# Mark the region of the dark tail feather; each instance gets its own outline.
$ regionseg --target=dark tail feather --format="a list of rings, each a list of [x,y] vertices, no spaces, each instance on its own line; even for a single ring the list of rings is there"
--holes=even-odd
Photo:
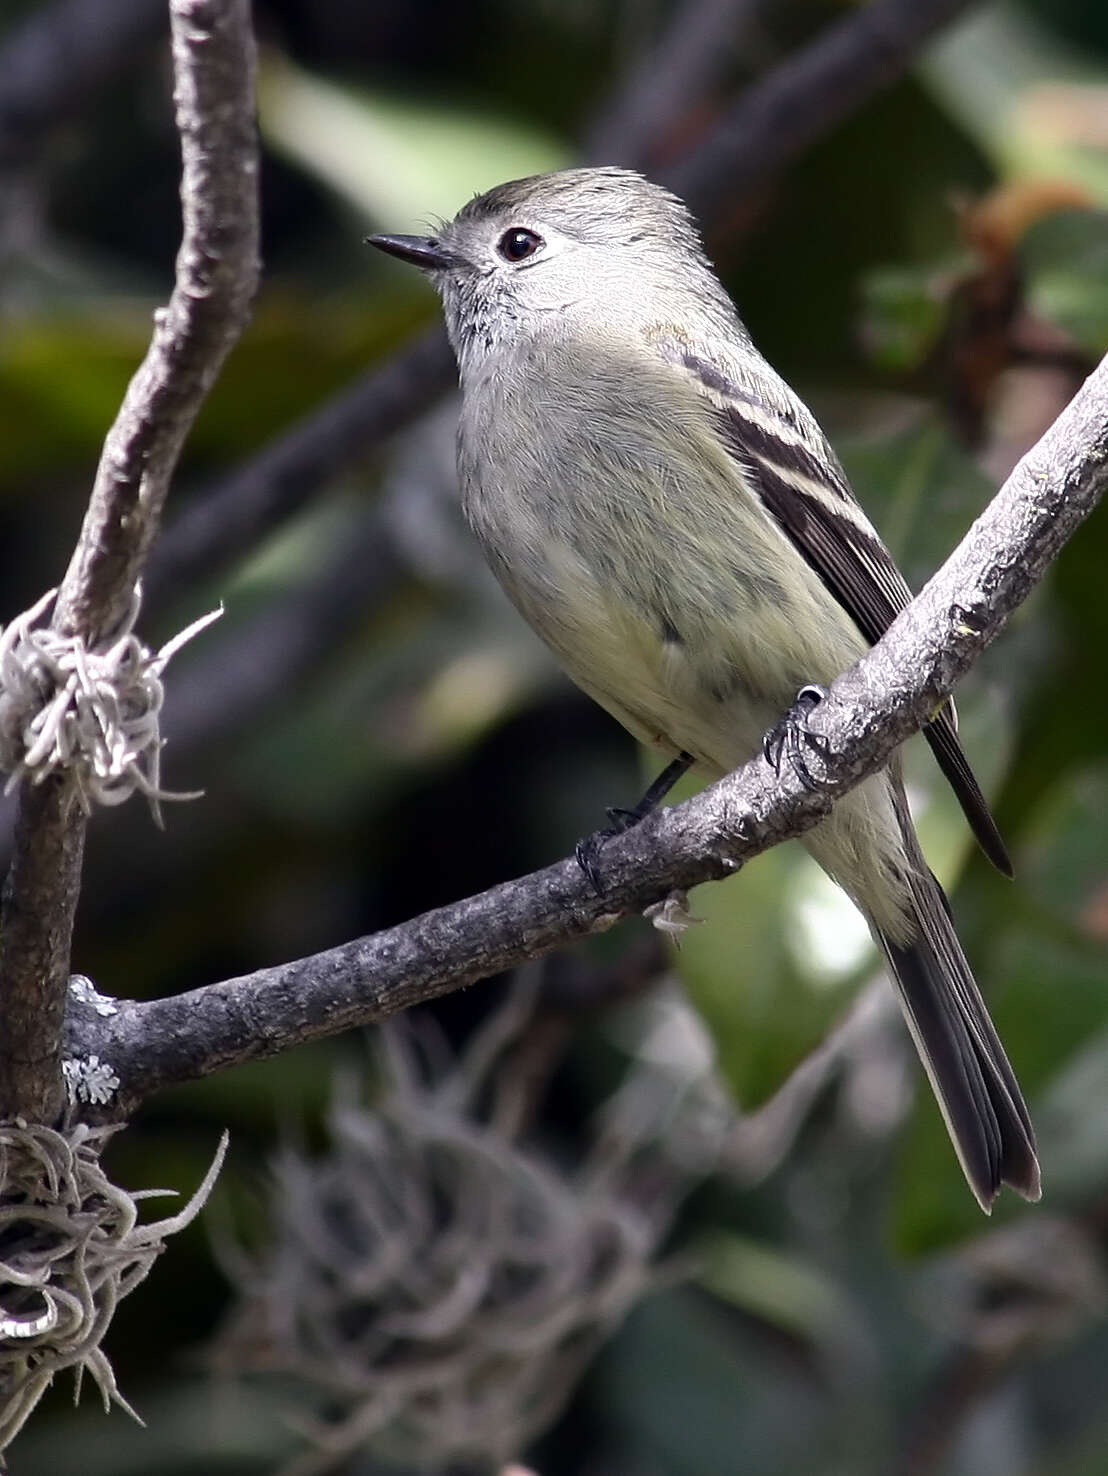
[[[911,882],[918,936],[906,947],[877,934],[898,987],[904,1013],[970,1187],[987,1213],[1004,1182],[1030,1201],[1040,1199],[1040,1175],[1032,1126],[1017,1082],[954,931],[943,889],[923,865]]]

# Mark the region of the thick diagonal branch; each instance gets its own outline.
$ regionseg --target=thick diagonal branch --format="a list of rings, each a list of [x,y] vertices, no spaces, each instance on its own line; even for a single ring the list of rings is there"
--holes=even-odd
[[[1044,438],[1029,452],[941,570],[868,655],[837,681],[812,720],[831,748],[825,781],[815,793],[787,769],[779,780],[760,757],[683,805],[661,812],[607,846],[603,854],[604,896],[597,897],[575,861],[568,860],[375,935],[287,964],[150,1003],[123,1002],[110,1019],[75,1004],[66,1043],[69,1053],[106,1060],[123,1082],[115,1112],[126,1112],[152,1091],[353,1026],[367,1024],[605,928],[676,889],[729,874],[757,853],[816,824],[833,800],[887,760],[893,749],[923,723],[1005,623],[1098,500],[1108,480],[1108,360],[1104,361]]]
[[[156,314],[154,337],[106,440],[83,528],[56,603],[54,627],[91,642],[110,634],[126,614],[154,533],[181,445],[208,389],[247,319],[258,276],[257,155],[254,122],[254,54],[248,0],[170,0],[177,125],[182,139],[183,236],[170,303]],[[18,1115],[51,1123],[61,1107],[60,1039],[83,844],[84,820],[68,777],[60,776],[24,792],[0,926],[0,1116]]]

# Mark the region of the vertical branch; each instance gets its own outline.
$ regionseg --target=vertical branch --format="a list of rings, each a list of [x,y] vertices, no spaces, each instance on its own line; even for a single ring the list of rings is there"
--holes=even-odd
[[[257,161],[253,93],[254,53],[247,0],[170,0],[176,117],[182,148],[183,241],[177,257],[175,286],[167,307],[156,312],[154,334],[145,359],[130,384],[115,423],[106,440],[81,535],[58,597],[56,627],[91,639],[111,631],[127,613],[135,584],[152,540],[180,449],[204,398],[246,322],[257,283]]]
[[[246,324],[258,277],[257,153],[254,120],[254,48],[248,0],[170,0],[176,119],[182,147],[183,235],[170,302],[156,313],[153,340],[107,436],[79,541],[56,602],[54,628],[90,644],[110,637],[128,615],[182,443],[228,352]],[[51,1122],[61,1109],[60,1037],[86,822],[72,780],[63,774],[34,787],[24,784],[12,867],[5,887],[0,922],[0,1115]]]

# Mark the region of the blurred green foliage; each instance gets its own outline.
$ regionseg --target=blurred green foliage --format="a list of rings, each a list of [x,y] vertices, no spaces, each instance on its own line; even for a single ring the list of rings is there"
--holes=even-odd
[[[249,669],[271,662],[265,615],[327,582],[334,558],[359,538],[387,539],[400,567],[264,704],[165,753],[169,784],[207,795],[169,811],[163,836],[136,805],[94,819],[75,963],[107,992],[141,997],[190,987],[372,931],[562,855],[649,772],[626,738],[563,681],[493,588],[453,506],[449,408],[367,456],[237,566],[148,614],[158,633],[220,597],[228,614],[170,673],[216,685],[235,642],[255,640]],[[706,222],[709,246],[761,346],[820,413],[871,516],[917,586],[941,562],[1006,472],[1108,344],[1108,9],[1093,0],[986,7],[929,52],[913,75],[834,131],[734,219]],[[844,1053],[762,1174],[722,1167],[687,1208],[674,1245],[697,1258],[690,1282],[648,1300],[616,1338],[533,1460],[541,1474],[879,1476],[1079,1476],[1104,1470],[1108,1332],[1090,1296],[1066,1332],[991,1363],[965,1331],[997,1288],[983,1276],[943,1299],[931,1291],[986,1233],[897,1024],[885,1022]],[[266,278],[252,324],[200,417],[173,494],[179,507],[405,342],[436,310],[420,282],[359,246],[369,229],[410,230],[505,176],[572,161],[592,117],[674,6],[484,2],[433,20],[422,7],[260,0]],[[1041,1129],[1044,1206],[1002,1202],[996,1219],[1011,1229],[1065,1215],[1103,1256],[1108,1200],[1108,741],[1102,716],[1108,523],[1096,515],[958,695],[964,735],[1017,860],[1015,884],[989,874],[923,750],[908,757],[922,833]],[[170,277],[177,168],[161,48],[148,46],[52,130],[33,160],[0,165],[0,514],[6,621],[63,572],[105,432]],[[795,848],[783,848],[727,884],[699,890],[676,966],[712,1033],[721,1071],[744,1115],[770,1104],[878,967],[854,918]],[[194,1350],[221,1316],[227,1294],[199,1230],[188,1232],[121,1313],[109,1343],[123,1389],[149,1421],[145,1432],[54,1393],[11,1456],[16,1476],[80,1468],[89,1474],[268,1471],[287,1444],[280,1393],[252,1388],[210,1391],[195,1375]],[[193,1184],[223,1123],[233,1129],[221,1209],[265,1233],[251,1187],[282,1128],[315,1139],[335,1068],[364,1062],[361,1042],[343,1039],[165,1094],[116,1140],[111,1164],[127,1184]],[[659,171],[709,127],[715,108],[841,8],[806,0],[761,1],[756,29],[735,47],[716,97],[698,98],[653,156]],[[560,1154],[573,1154],[584,1121],[617,1082],[622,1060],[605,1019],[583,1017],[536,1130]],[[469,1031],[498,988],[481,984],[437,1012],[451,1035]],[[618,957],[630,926],[590,951]]]

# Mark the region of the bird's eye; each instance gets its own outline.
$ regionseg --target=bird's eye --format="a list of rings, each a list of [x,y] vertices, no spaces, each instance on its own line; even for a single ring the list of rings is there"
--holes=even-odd
[[[497,249],[500,255],[509,262],[516,263],[522,261],[531,256],[544,244],[542,239],[536,232],[523,228],[512,228],[503,234],[498,243]]]

